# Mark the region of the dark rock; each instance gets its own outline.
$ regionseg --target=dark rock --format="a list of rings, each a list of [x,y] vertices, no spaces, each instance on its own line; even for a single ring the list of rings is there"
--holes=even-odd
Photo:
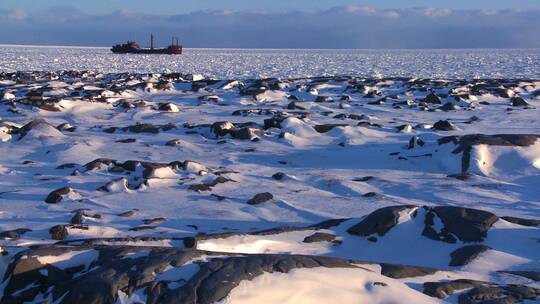
[[[111,133],[117,132],[115,131],[119,128],[115,127],[110,127],[103,130],[106,133],[113,134]]]
[[[82,225],[84,221],[84,215],[85,215],[84,211],[77,211],[70,221],[71,224],[78,225]]]
[[[482,242],[487,235],[488,229],[499,219],[496,215],[487,211],[451,206],[439,206],[430,208],[426,214],[424,230],[422,234],[431,239],[438,240],[450,243],[456,243],[455,237],[459,238],[462,242]],[[442,221],[445,227],[440,232],[436,232],[433,227],[434,223],[433,218],[436,214]]]
[[[21,139],[25,137],[32,129],[40,125],[45,125],[55,128],[55,127],[43,119],[36,119],[31,121],[19,129],[18,128],[19,139]]]
[[[78,164],[72,163],[67,163],[69,164],[64,164],[60,165],[57,167],[55,168],[60,170],[65,169],[72,169],[79,165]]]
[[[55,225],[49,229],[49,234],[50,234],[52,239],[55,240],[64,240],[68,235],[68,231],[66,227],[66,225]]]
[[[403,132],[401,131],[406,132],[410,132],[411,129],[412,131],[412,126],[408,124],[403,124],[405,125],[401,125],[397,127],[396,127],[398,131]]]
[[[441,100],[436,94],[432,93],[429,93],[423,101],[429,104],[441,104]]]
[[[141,226],[133,227],[128,229],[128,231],[136,231],[151,230],[156,228],[156,226],[143,225]]]
[[[286,255],[263,256],[232,257],[227,259],[215,259],[200,266],[201,270],[187,282],[185,286],[172,291],[160,298],[160,303],[198,303],[205,304],[214,303],[226,297],[231,290],[237,286],[242,280],[250,280],[266,272],[275,272],[286,273],[293,269],[298,268],[326,267],[330,268],[341,267],[351,267],[349,263],[333,259],[314,257]]]
[[[474,145],[508,146],[516,146],[525,147],[529,146],[534,145],[536,141],[540,138],[540,135],[532,134],[499,134],[493,135],[475,134],[471,134],[458,137],[444,137],[439,140],[439,145],[444,143],[453,142],[460,146],[452,153],[459,153]]]
[[[462,153],[462,173],[466,173],[470,166],[471,150],[472,146],[478,145],[503,146],[517,146],[524,147],[533,145],[540,137],[540,135],[532,134],[498,134],[494,135],[474,134],[459,136],[449,136],[443,137],[438,140],[439,145],[451,143],[458,146],[451,152],[454,154]]]
[[[128,160],[123,163],[120,164],[120,165],[124,170],[133,172],[136,171],[138,166],[142,165],[143,164],[139,161],[135,160]]]
[[[500,271],[498,272],[505,273],[506,273],[518,276],[524,277],[531,280],[538,282],[540,281],[540,272],[536,271]]]
[[[303,242],[305,243],[324,242],[333,242],[336,238],[336,236],[332,234],[319,232],[317,232],[313,234],[304,238]]]
[[[193,184],[188,187],[189,190],[198,191],[196,192],[210,191],[212,190],[212,186],[208,184]]]
[[[457,179],[463,181],[467,180],[473,176],[474,175],[466,172],[463,173],[453,174],[449,174],[448,177]]]
[[[115,105],[116,107],[120,107],[124,109],[128,109],[135,108],[136,106],[132,104],[128,101],[124,99],[120,99]]]
[[[370,118],[365,115],[349,114],[340,114],[336,115],[332,118],[344,120],[344,119],[359,120],[357,121],[364,120],[368,119]]]
[[[510,101],[511,101],[512,105],[512,106],[517,107],[524,107],[529,106],[529,102],[528,104],[522,97],[518,97],[518,96],[516,97],[512,97]]]
[[[98,158],[84,165],[84,166],[88,171],[97,170],[101,169],[104,165],[106,167],[112,165],[112,164],[116,164],[116,160],[109,159],[105,158]]]
[[[190,185],[188,189],[191,190],[198,191],[196,192],[208,191],[212,190],[212,188],[218,184],[223,183],[229,182],[233,181],[233,180],[225,178],[226,177],[219,176],[209,183],[199,184]]]
[[[31,229],[23,228],[19,228],[17,229],[6,231],[0,232],[0,239],[18,239],[24,234],[32,231]]]
[[[196,249],[197,243],[197,242],[196,238],[192,237],[185,237],[183,240],[184,247],[190,249],[188,248]]]
[[[362,182],[366,182],[375,178],[372,176],[364,176],[366,177],[354,178],[353,181]]]
[[[304,110],[304,108],[297,105],[298,104],[294,101],[293,101],[289,103],[286,108],[290,110]],[[297,97],[296,99],[292,99],[294,100],[298,100]]]
[[[317,132],[321,133],[325,133],[331,130],[336,127],[345,127],[349,125],[345,124],[324,124],[322,125],[315,125],[314,128]]]
[[[338,219],[334,219],[326,220],[322,222],[309,226],[310,228],[323,229],[328,229],[339,225],[348,220],[350,220],[347,218],[342,218]]]
[[[442,106],[437,109],[439,109],[443,111],[450,111],[459,109],[458,107],[451,102],[448,102],[446,103]]]
[[[366,121],[361,121],[359,122],[358,122],[357,126],[366,127],[382,128],[382,126],[381,124],[373,123]]]
[[[412,149],[416,147],[416,146],[420,146],[421,147],[425,145],[425,143],[422,139],[417,136],[413,136],[409,141],[408,145],[407,146],[408,149]]]
[[[373,197],[377,196],[377,193],[375,192],[368,192],[362,195],[364,197]]]
[[[139,124],[123,128],[123,130],[135,133],[155,133],[155,134],[159,133],[160,129],[160,127],[159,126],[155,126],[151,124],[147,123],[142,123],[144,124]]]
[[[227,197],[216,194],[212,193],[214,194],[211,194],[211,196],[216,198],[218,201],[222,201],[226,199],[227,199]]]
[[[117,216],[122,217],[130,217],[134,215],[138,212],[138,209],[133,209],[135,210],[131,210],[118,214],[117,215]]]
[[[536,227],[540,226],[540,220],[532,219],[527,219],[515,217],[505,216],[502,217],[502,219],[512,223],[524,226],[535,227]]]
[[[468,264],[471,262],[482,253],[492,248],[482,245],[468,245],[455,250],[451,254],[450,252],[451,260],[448,266],[463,266]]]
[[[275,128],[281,128],[281,123],[283,119],[281,119],[276,117],[272,117],[274,118],[265,119],[264,122],[264,129]]]
[[[278,172],[272,175],[273,180],[274,179],[277,180],[281,180],[285,178],[286,176],[286,174],[282,172]]]
[[[386,100],[386,98],[382,98],[377,100],[369,102],[367,103],[370,105],[380,105],[384,104],[384,103]]]
[[[118,291],[145,289],[148,303],[162,303],[211,304],[222,300],[243,281],[251,280],[265,273],[287,273],[294,269],[319,267],[334,268],[355,268],[350,261],[330,257],[291,255],[280,254],[276,255],[261,254],[253,255],[216,254],[192,249],[125,246],[95,246],[83,245],[75,247],[64,246],[44,246],[18,253],[12,260],[7,270],[5,291],[2,299],[3,303],[31,301],[40,293],[50,292],[51,300],[62,304],[73,303],[88,303],[103,304],[116,302]],[[85,271],[84,264],[70,269],[62,269],[39,262],[38,257],[43,256],[68,254],[73,251],[79,251],[93,249],[99,251],[99,259],[92,262],[92,271]],[[161,273],[169,267],[180,267],[203,256],[210,256],[204,261],[197,262],[199,270],[181,285],[173,289],[154,281],[156,274]],[[195,247],[195,240],[184,239],[184,244],[191,248]],[[46,269],[49,275],[45,281],[40,271]],[[137,252],[146,253],[138,257]]]
[[[176,146],[181,144],[181,141],[178,139],[174,139],[167,141],[165,145],[168,146]]]
[[[381,208],[371,213],[366,217],[359,223],[351,227],[346,231],[349,233],[355,235],[367,237],[375,233],[379,235],[379,236],[383,236],[398,223],[399,216],[399,212],[408,209],[417,207],[413,205],[404,205],[402,206],[392,206]]]
[[[375,243],[378,241],[378,238],[374,236],[371,236],[366,239],[369,241]]]
[[[291,94],[287,96],[287,99],[290,100],[294,100],[298,101],[300,99],[296,96]]]
[[[230,182],[235,182],[234,180],[226,178],[222,176],[218,176],[218,177],[213,180],[213,181],[209,183],[211,186],[215,186],[219,184]]]
[[[73,126],[68,123],[63,123],[55,127],[60,131],[69,132],[73,132],[78,128],[75,126]]]
[[[329,96],[317,96],[315,100],[315,102],[321,103],[325,103],[334,102],[333,98]]]
[[[506,98],[510,98],[514,96],[515,94],[515,92],[509,89],[503,87],[499,87],[494,89],[495,93],[499,95],[501,97]]]
[[[178,107],[176,105],[169,103],[159,103],[158,105],[158,109],[159,111],[176,112],[178,111]]]
[[[49,204],[55,204],[61,202],[64,196],[68,195],[72,190],[71,188],[66,186],[66,187],[61,188],[53,191],[46,197],[45,202]]]
[[[434,297],[441,299],[444,299],[458,291],[475,287],[483,286],[486,282],[464,279],[460,279],[451,281],[443,282],[425,282],[423,285],[424,288],[423,293],[429,296]]]
[[[453,124],[446,120],[439,120],[433,125],[433,129],[435,130],[444,131],[449,131],[456,130],[455,126]]]
[[[150,224],[160,223],[167,220],[166,218],[162,217],[156,217],[158,218],[144,219],[143,218],[143,223],[146,225],[152,225]]]
[[[458,297],[458,303],[462,304],[466,304],[471,303],[471,304],[478,303],[477,301],[481,301],[480,303],[505,304],[517,303],[516,299],[506,299],[506,295],[504,289],[499,287],[489,286],[478,286],[480,287],[475,287],[463,294]],[[495,301],[487,302],[491,300]]]
[[[263,192],[265,193],[259,193],[255,195],[250,199],[246,202],[251,205],[255,205],[263,203],[271,200],[274,198],[272,194],[268,192]]]
[[[388,277],[396,279],[424,276],[436,273],[438,270],[433,268],[416,266],[401,265],[397,264],[393,264],[381,263],[381,274]]]
[[[226,135],[231,133],[232,131],[236,129],[235,125],[230,122],[226,121],[222,121],[220,122],[214,122],[210,127],[211,132],[217,136],[215,137],[221,137],[226,136]]]
[[[128,139],[117,140],[114,142],[123,143],[132,143],[136,142],[136,139],[134,138],[126,138]]]
[[[510,284],[503,287],[502,287],[505,291],[509,298],[524,299],[531,300],[535,300],[539,295],[540,297],[540,289],[538,288],[531,287],[524,285],[518,285]]]
[[[161,131],[167,131],[177,127],[176,126],[172,124],[162,125],[155,125],[148,123],[141,123],[139,124],[138,124],[122,128],[122,130],[126,132],[141,133],[151,133],[156,134],[160,132]]]
[[[260,131],[259,129],[255,128],[248,127],[244,127],[244,128],[237,129],[232,132],[232,136],[236,139],[245,140],[253,140],[257,138]]]

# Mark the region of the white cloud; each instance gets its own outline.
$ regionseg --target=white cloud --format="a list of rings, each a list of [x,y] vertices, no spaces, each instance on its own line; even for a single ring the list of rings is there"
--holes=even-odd
[[[5,10],[4,16],[5,14],[5,18],[13,20],[23,20],[27,18],[28,17],[28,13],[27,12],[20,9],[14,9],[6,11]]]
[[[384,11],[383,15],[387,17],[396,18],[400,17],[400,15],[397,10],[388,10]]]
[[[349,13],[355,13],[370,14],[374,14],[378,13],[377,9],[373,7],[368,6],[350,5],[344,7],[344,10]]]
[[[453,11],[452,9],[444,8],[425,8],[424,10],[423,8],[423,13],[425,16],[432,17],[445,17],[450,15],[454,12]]]

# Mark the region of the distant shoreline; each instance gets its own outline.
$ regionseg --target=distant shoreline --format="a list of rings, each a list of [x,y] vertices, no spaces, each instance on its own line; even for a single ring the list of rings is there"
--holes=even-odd
[[[468,50],[480,51],[483,50],[500,50],[504,51],[521,50],[540,50],[540,48],[388,48],[384,49],[370,48],[239,48],[217,47],[216,48],[210,47],[195,47],[191,48],[185,47],[186,50],[258,50],[269,51],[273,50],[282,51],[347,51],[355,50],[362,51],[438,51],[453,50],[451,51]],[[0,44],[0,47],[36,48],[53,48],[76,49],[111,49],[107,46],[83,46],[61,45],[40,45],[18,44]]]

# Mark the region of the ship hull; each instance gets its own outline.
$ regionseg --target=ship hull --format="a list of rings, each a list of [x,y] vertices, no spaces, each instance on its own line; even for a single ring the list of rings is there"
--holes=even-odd
[[[115,50],[111,49],[112,52],[116,54],[161,54],[178,55],[182,54],[182,50],[181,48],[173,50],[169,49],[147,49],[127,50]]]

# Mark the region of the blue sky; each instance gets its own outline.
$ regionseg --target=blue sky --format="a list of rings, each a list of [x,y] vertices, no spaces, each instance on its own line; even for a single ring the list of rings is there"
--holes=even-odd
[[[540,0],[367,0],[363,1],[339,0],[116,0],[0,0],[0,44],[28,44],[106,46],[132,39],[144,43],[153,32],[161,46],[169,42],[171,36],[180,36],[184,46],[191,47],[261,48],[383,48],[387,49],[406,48],[540,48]]]
[[[355,0],[234,0],[156,0],[150,1],[144,0],[37,0],[0,0],[0,8],[6,9],[41,10],[52,7],[65,6],[76,8],[89,14],[102,14],[121,9],[127,9],[137,12],[160,14],[173,14],[189,12],[200,10],[220,10],[225,9],[237,11],[242,10],[257,10],[272,11],[295,10],[305,10],[309,11],[327,9],[332,7],[350,5],[367,5],[380,8],[400,8],[427,7],[461,9],[493,9],[516,8],[540,8],[540,0]]]

